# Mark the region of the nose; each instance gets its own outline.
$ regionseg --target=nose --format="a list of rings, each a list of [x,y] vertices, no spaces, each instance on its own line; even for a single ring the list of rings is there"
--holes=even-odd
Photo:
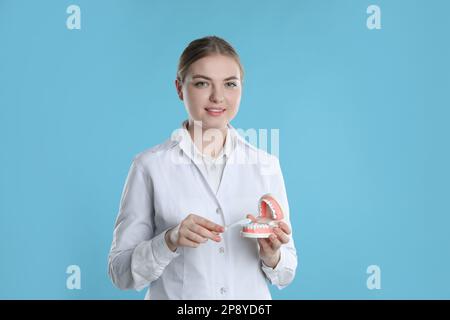
[[[211,95],[210,100],[215,103],[222,103],[224,100],[223,92],[222,92],[216,88],[217,89],[214,89]]]

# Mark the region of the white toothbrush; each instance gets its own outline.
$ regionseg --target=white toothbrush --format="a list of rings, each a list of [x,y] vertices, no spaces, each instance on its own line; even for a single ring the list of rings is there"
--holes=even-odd
[[[225,231],[230,228],[237,226],[241,226],[251,223],[252,221],[251,219],[245,218],[247,219],[243,219],[235,222],[225,227]]]

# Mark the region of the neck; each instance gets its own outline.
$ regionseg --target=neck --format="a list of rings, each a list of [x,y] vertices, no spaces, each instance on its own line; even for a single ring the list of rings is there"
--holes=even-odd
[[[203,128],[201,125],[197,124],[193,121],[189,120],[187,125],[187,129],[195,145],[200,152],[213,158],[216,158],[223,148],[227,137],[228,128]]]

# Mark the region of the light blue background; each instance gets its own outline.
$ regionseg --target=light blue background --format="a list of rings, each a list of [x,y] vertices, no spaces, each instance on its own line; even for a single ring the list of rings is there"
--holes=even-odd
[[[217,35],[231,42],[240,54],[246,73],[240,112],[232,124],[239,128],[280,128],[280,158],[289,198],[299,262],[296,279],[286,290],[271,289],[274,299],[387,299],[450,298],[449,137],[450,48],[448,20],[450,1],[356,1],[170,1],[32,1],[0,0],[0,238],[0,299],[142,299],[146,292],[120,291],[113,286],[107,275],[107,258],[121,193],[132,157],[139,152],[165,140],[187,115],[175,92],[174,81],[179,54],[191,40],[208,35]],[[82,271],[82,290],[66,290],[66,266],[78,264]],[[71,3],[81,6],[82,29],[70,31],[66,28],[67,8]],[[366,28],[367,8],[371,4],[380,5],[382,13],[382,30],[370,30]],[[366,268],[373,263],[381,268],[381,290],[368,290]]]

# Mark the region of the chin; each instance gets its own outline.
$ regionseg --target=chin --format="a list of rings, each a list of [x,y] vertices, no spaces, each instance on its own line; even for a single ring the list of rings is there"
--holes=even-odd
[[[219,128],[217,129],[223,128],[227,126],[227,122],[205,122],[203,127],[208,128]]]
[[[227,122],[227,118],[226,115],[216,116],[211,116],[207,114],[203,114],[205,115],[202,115],[202,121],[205,123],[216,123],[216,124],[220,123]]]

